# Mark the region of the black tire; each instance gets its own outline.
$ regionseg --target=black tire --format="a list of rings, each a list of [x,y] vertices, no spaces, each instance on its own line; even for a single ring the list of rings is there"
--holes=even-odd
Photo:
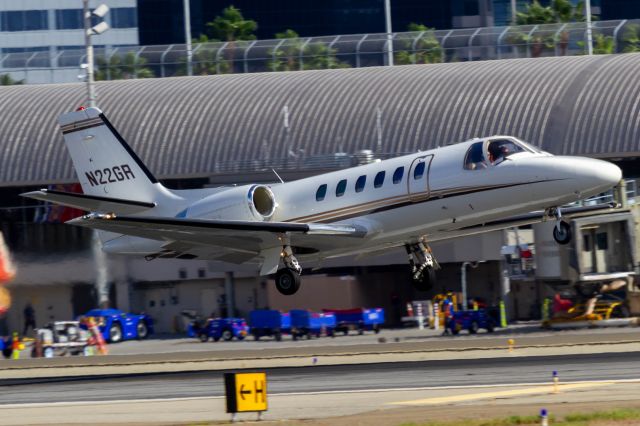
[[[299,289],[301,281],[300,276],[297,272],[287,268],[284,268],[279,270],[276,274],[275,281],[276,287],[279,292],[284,295],[292,295],[296,293]]]
[[[488,322],[487,327],[487,329],[486,327],[488,333],[492,333],[494,332],[494,328],[495,328],[493,323],[492,322]]]
[[[347,336],[349,332],[349,331],[346,327],[343,331],[344,336]]]
[[[311,332],[307,331],[305,335],[305,337],[308,341],[309,340],[312,338]]]
[[[298,334],[296,332],[292,332],[292,340],[297,341],[298,339]],[[276,339],[277,341],[277,338]]]
[[[277,341],[281,341],[282,339],[282,333],[280,331],[276,331],[278,332],[275,332],[274,337],[275,335],[275,340]]]
[[[556,242],[561,245],[565,245],[569,243],[572,239],[571,226],[566,222],[560,220],[558,226],[554,227],[553,232],[553,237]]]
[[[470,334],[476,334],[478,331],[479,327],[477,322],[476,321],[472,321],[470,325],[468,330]]]
[[[457,327],[452,327],[454,328],[450,328],[451,334],[454,335],[458,335],[459,333],[459,331]]]
[[[254,340],[257,341],[260,339],[261,335],[259,332],[255,331],[253,333]]]
[[[139,340],[143,340],[147,338],[148,336],[148,328],[146,324],[143,320],[140,320],[137,325],[136,327],[137,335],[137,339]]]
[[[221,338],[225,341],[231,341],[233,338],[233,332],[229,329],[224,329],[221,334]]]
[[[121,341],[122,341],[122,329],[120,325],[121,324],[115,323],[110,327],[109,332],[109,342],[112,343],[117,343]]]
[[[207,342],[209,340],[209,336],[205,333],[200,333],[199,338],[202,343]]]
[[[432,289],[436,282],[436,275],[435,270],[431,267],[427,267],[423,272],[421,279],[417,280],[413,280],[413,285],[415,290],[420,291],[428,291]]]
[[[379,325],[375,324],[377,325],[374,325],[374,332],[375,334],[379,334],[380,333],[380,329]]]
[[[614,318],[629,318],[630,316],[630,312],[626,305],[617,305],[612,312],[611,316]]]

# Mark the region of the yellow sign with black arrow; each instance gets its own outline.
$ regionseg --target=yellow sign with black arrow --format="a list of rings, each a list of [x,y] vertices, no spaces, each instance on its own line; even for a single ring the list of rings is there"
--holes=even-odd
[[[267,411],[267,386],[266,373],[224,373],[227,408],[227,413]]]

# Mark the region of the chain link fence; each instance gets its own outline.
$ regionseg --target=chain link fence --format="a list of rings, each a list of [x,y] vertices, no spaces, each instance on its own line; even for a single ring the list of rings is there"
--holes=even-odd
[[[96,48],[96,80],[181,76],[187,75],[191,67],[191,75],[267,72],[362,67],[388,65],[388,51],[392,48],[394,65],[471,61],[531,57],[581,55],[586,54],[587,25],[582,22],[573,23],[425,31],[414,32],[349,35],[301,38],[207,43],[194,43],[190,53],[184,44],[103,48]],[[29,74],[40,70],[38,82],[54,82],[75,81],[84,72],[79,68],[86,60],[85,49],[3,54],[0,58],[0,73],[10,72],[13,78],[29,80]],[[592,24],[594,53],[599,54],[640,51],[640,20],[597,21]],[[57,70],[68,70],[65,78],[55,74]]]

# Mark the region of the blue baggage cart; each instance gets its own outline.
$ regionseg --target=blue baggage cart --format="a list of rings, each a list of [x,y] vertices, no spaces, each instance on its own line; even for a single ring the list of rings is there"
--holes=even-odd
[[[328,336],[333,337],[336,324],[336,320],[335,315],[328,313],[320,313],[303,310],[290,310],[291,324],[291,333],[294,341],[301,337],[305,337],[309,339],[313,336],[319,337],[324,333]]]
[[[356,308],[343,310],[329,309],[323,309],[323,313],[333,313],[336,318],[336,324],[335,331],[342,331],[346,336],[350,330],[357,330],[358,334],[362,334],[367,330],[379,333],[380,327],[384,322],[384,309],[380,308],[374,308],[370,309],[364,308]]]
[[[456,335],[462,330],[466,330],[471,334],[476,334],[479,329],[486,329],[489,334],[493,332],[496,325],[493,318],[487,314],[486,309],[475,310],[457,311],[452,314],[447,323],[447,329],[451,334]]]
[[[255,310],[250,312],[250,331],[255,340],[259,340],[261,336],[272,336],[279,342],[282,338],[282,334],[290,332],[291,326],[291,322],[290,315],[276,310],[260,309],[262,310]]]

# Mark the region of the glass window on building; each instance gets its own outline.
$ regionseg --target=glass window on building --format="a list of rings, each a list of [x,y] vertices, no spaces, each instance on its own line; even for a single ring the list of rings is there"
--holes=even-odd
[[[18,31],[29,31],[48,30],[47,10],[29,10],[27,11],[6,11],[0,12],[0,30],[3,31],[13,32]]]
[[[82,9],[65,9],[63,10],[55,10],[56,20],[56,29],[65,30],[80,29],[84,28],[82,14]]]
[[[136,8],[114,8],[110,10],[111,27],[116,28],[133,28],[137,27],[137,12]]]

